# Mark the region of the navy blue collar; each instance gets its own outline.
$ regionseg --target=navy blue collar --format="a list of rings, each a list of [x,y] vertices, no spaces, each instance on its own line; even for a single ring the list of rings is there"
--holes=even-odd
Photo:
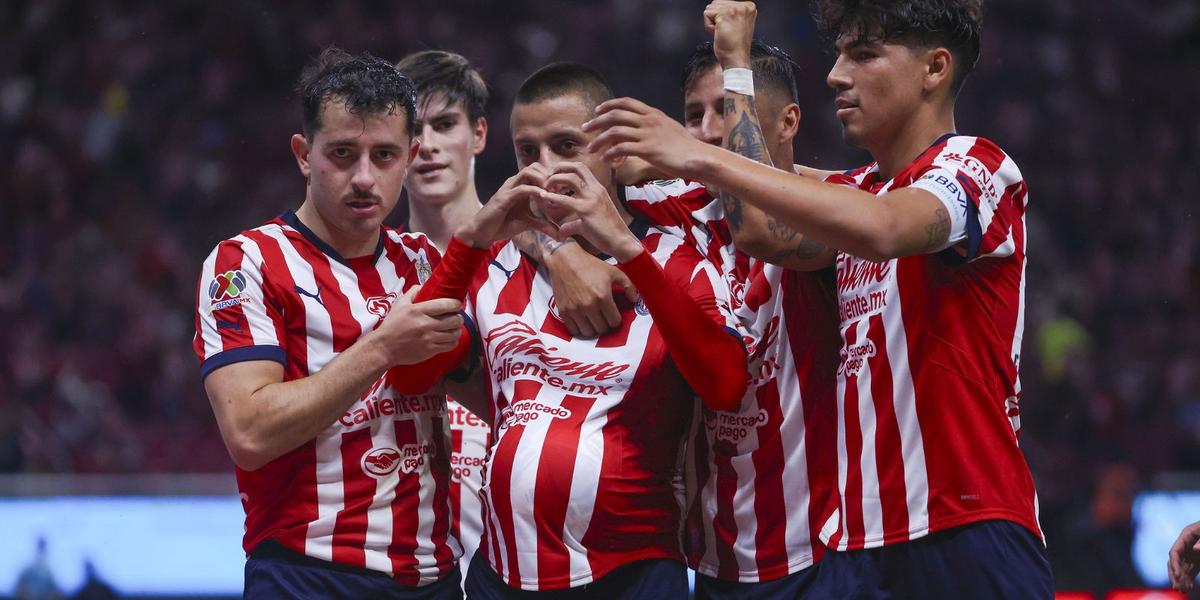
[[[316,235],[312,230],[301,222],[293,210],[289,209],[280,214],[278,218],[286,224],[296,230],[308,241],[325,254],[342,264],[350,266],[349,262],[327,243]],[[384,233],[381,228],[377,245],[372,257],[372,262],[376,262],[383,253],[385,245],[384,240]]]

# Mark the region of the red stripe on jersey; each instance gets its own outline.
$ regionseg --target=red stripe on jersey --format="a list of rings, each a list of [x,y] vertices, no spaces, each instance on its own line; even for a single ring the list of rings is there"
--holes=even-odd
[[[217,331],[221,338],[223,350],[227,350],[254,345],[252,334],[249,323],[242,306],[239,304],[214,312],[214,317],[218,323]],[[232,271],[237,271],[241,269],[245,254],[240,244],[226,243],[221,245],[218,251],[215,264],[215,271],[218,275]],[[222,321],[232,323],[232,327],[220,327]],[[265,288],[263,294],[264,302],[266,298]]]
[[[731,461],[731,455],[736,454],[735,444],[726,440],[717,440],[713,446],[712,460],[716,478],[716,510],[713,526],[715,536],[716,552],[720,566],[718,577],[723,580],[738,581],[738,565],[733,551],[738,531],[734,506],[738,477]]]
[[[557,309],[548,312],[539,330],[540,333],[551,335],[568,342],[572,340],[573,337],[565,324],[554,314]]]
[[[292,238],[291,242],[312,268],[315,282],[319,289],[315,292],[320,298],[330,318],[333,335],[333,352],[342,353],[362,335],[361,326],[352,316],[347,298],[340,288],[329,263],[329,258],[314,247],[304,241]]]
[[[819,539],[820,530],[827,518],[837,510],[838,462],[837,435],[837,383],[836,378],[841,340],[837,325],[839,318],[831,271],[809,273],[786,270],[781,283],[781,291],[786,294],[782,306],[798,380],[802,391],[805,454],[810,495],[808,519],[814,561],[820,561],[825,548]]]
[[[520,573],[515,540],[514,512],[512,502],[511,489],[512,471],[515,465],[514,458],[526,426],[521,422],[509,426],[497,445],[492,448],[493,456],[490,463],[495,471],[489,472],[489,484],[493,505],[500,522],[500,537],[507,541],[507,555],[503,557],[508,569],[507,583],[514,588],[520,588]],[[543,384],[539,381],[520,380],[515,383],[513,402],[535,399]]]
[[[332,560],[336,563],[359,566],[365,566],[365,553],[364,549],[367,527],[367,511],[374,497],[377,484],[375,479],[364,472],[361,462],[364,456],[372,450],[373,443],[370,429],[363,429],[343,434],[341,440],[342,475],[343,497],[348,503],[337,513],[333,536]],[[398,456],[394,460],[401,460]]]
[[[449,498],[451,509],[452,522],[455,532],[460,531],[462,504],[461,499],[462,485],[451,485]],[[451,431],[451,444],[452,452],[456,454],[461,454],[463,449],[463,430],[454,428]]]
[[[842,533],[851,542],[847,550],[861,549],[865,531],[863,508],[863,477],[861,469],[863,450],[863,443],[859,410],[859,396],[856,376],[846,376],[843,421],[845,425],[845,454],[848,464],[845,489],[842,505],[845,512],[843,519],[846,527]],[[857,340],[856,326],[852,325],[845,333],[846,340],[845,347],[853,347]]]
[[[415,573],[417,560],[408,549],[419,547],[416,540],[420,519],[412,517],[420,512],[420,480],[416,477],[400,477],[391,507],[393,528],[392,539],[388,554],[392,557],[392,567],[395,579],[403,585],[415,586],[420,579],[414,575],[404,575]],[[415,420],[410,419],[394,421],[394,428],[397,447],[403,454],[405,448],[422,444],[417,435]]]
[[[531,300],[529,292],[533,275],[532,269],[528,268],[518,253],[518,262],[512,267],[516,271],[510,273],[506,284],[498,296],[493,314],[508,314],[521,315]],[[505,255],[502,251],[501,255],[495,256],[487,266],[488,270],[496,269],[507,270],[510,266],[500,264],[500,257]]]
[[[771,473],[770,477],[760,476],[755,479],[753,498],[756,516],[778,515],[784,518],[785,523],[771,524],[758,519],[755,535],[756,557],[760,581],[776,579],[788,575],[788,565],[786,561],[772,563],[772,559],[786,556],[786,519],[789,515],[785,501],[785,493],[781,470],[776,466],[784,464],[785,456],[782,439],[779,433],[783,419],[778,379],[774,379],[770,384],[759,388],[756,392],[758,407],[767,413],[767,421],[756,428],[756,434],[759,438],[759,447],[752,455],[756,473]],[[737,581],[735,572],[733,581]]]
[[[537,479],[534,492],[534,501],[538,503],[537,561],[539,579],[569,579],[571,574],[569,553],[562,539],[573,477],[562,475],[574,473],[581,428],[595,400],[565,395],[560,404],[572,413],[567,419],[555,419],[549,427],[546,436],[547,444],[553,443],[540,453]]]
[[[895,410],[891,369],[871,369],[871,393],[875,416],[875,456],[884,531],[909,531],[909,520],[904,465],[903,460],[895,460],[899,456],[903,456],[898,420]],[[870,317],[868,339],[884,339],[884,326],[881,314]],[[876,344],[878,364],[890,364],[886,344]]]
[[[278,240],[256,229],[243,234],[257,244],[265,265],[271,265],[271,276],[275,287],[284,291],[283,297],[288,298],[287,294],[295,290],[295,283]],[[287,329],[282,319],[275,323],[279,337],[286,351],[285,381],[309,376],[307,332],[304,328]],[[305,323],[307,310],[305,304],[301,301],[286,304],[284,309],[293,316],[294,322]],[[313,519],[317,516],[316,505],[317,501],[314,489],[312,495]]]
[[[432,417],[433,445],[433,454],[430,458],[431,466],[430,471],[435,483],[432,502],[434,507],[449,505],[449,496],[451,488],[450,473],[450,456],[446,443],[446,438],[438,433],[448,428],[443,417]],[[448,543],[453,527],[450,514],[436,509],[431,534],[431,540],[435,547],[434,558],[441,566],[439,570],[439,580],[453,568],[453,552]]]

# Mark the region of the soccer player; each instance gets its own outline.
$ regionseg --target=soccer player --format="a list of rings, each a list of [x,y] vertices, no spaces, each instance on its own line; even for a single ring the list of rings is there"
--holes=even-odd
[[[822,538],[829,547],[811,593],[818,597],[868,597],[879,594],[932,598],[1051,598],[1054,587],[1039,527],[1033,481],[1018,445],[1020,388],[1018,376],[1023,320],[1026,186],[1014,162],[990,140],[955,134],[954,99],[978,57],[981,7],[978,1],[935,2],[914,0],[882,5],[821,1],[814,8],[821,27],[836,38],[837,60],[828,77],[848,142],[869,150],[876,162],[831,179],[838,186],[770,168],[743,155],[764,158],[762,132],[754,108],[750,53],[755,8],[752,2],[713,2],[704,12],[729,91],[729,145],[740,154],[699,143],[663,114],[628,98],[605,103],[585,129],[599,134],[590,148],[607,156],[638,155],[663,171],[707,180],[742,207],[754,206],[830,249],[804,259],[810,269],[836,265],[843,346],[838,375],[839,512],[823,527]]]
[[[484,111],[488,100],[488,88],[480,72],[463,56],[449,52],[432,50],[413,53],[398,62],[397,69],[411,80],[417,89],[415,129],[420,148],[405,182],[409,219],[404,229],[424,233],[439,250],[445,249],[453,232],[472,218],[481,206],[474,179],[474,160],[486,147],[488,124]],[[604,334],[621,324],[612,291],[613,283],[635,293],[626,275],[592,256],[572,240],[560,245],[544,235],[536,236],[528,232],[515,239],[522,250],[545,265],[553,286],[557,310],[572,334],[587,337]],[[486,452],[491,443],[487,415],[476,415],[451,398],[446,399],[451,433],[451,512],[456,534],[463,548],[462,565],[465,573],[482,535],[479,495]]]
[[[1200,522],[1196,522],[1187,526],[1182,530],[1170,549],[1168,559],[1168,572],[1170,581],[1175,590],[1182,592],[1189,592],[1194,588],[1197,571],[1200,567]]]
[[[727,294],[716,268],[685,240],[637,221],[623,208],[611,165],[585,150],[590,138],[580,130],[596,104],[612,96],[609,87],[596,72],[579,64],[554,64],[535,72],[518,90],[511,118],[514,147],[522,170],[496,195],[523,188],[561,228],[560,235],[580,235],[589,249],[621,267],[642,293],[641,300],[622,304],[620,328],[595,340],[572,336],[555,313],[545,272],[511,243],[484,250],[469,226],[456,235],[439,270],[456,274],[463,291],[476,263],[488,262],[471,287],[468,312],[477,328],[490,395],[490,407],[496,440],[489,456],[484,488],[485,541],[468,572],[466,588],[471,598],[518,598],[530,591],[558,591],[555,597],[683,598],[688,593],[679,542],[681,514],[676,493],[684,439],[696,394],[715,409],[730,410],[741,402],[747,383],[745,351],[728,306]]]
[[[399,198],[406,171],[415,154],[413,85],[387,62],[330,48],[306,69],[298,88],[303,102],[303,133],[292,136],[291,147],[306,183],[302,206],[219,244],[204,262],[197,299],[195,350],[201,360],[201,372],[221,433],[233,458],[246,517],[243,546],[248,555],[244,589],[246,597],[371,598],[461,598],[457,560],[461,549],[452,535],[448,502],[449,468],[443,396],[400,393],[384,374],[389,367],[409,365],[416,370],[459,346],[464,334],[459,301],[444,299],[412,303],[412,289],[427,278],[440,256],[424,235],[399,233],[380,226]]]
[[[763,235],[738,220],[726,220],[724,207],[716,201],[693,213],[706,222],[723,258],[738,314],[757,341],[751,346],[753,397],[736,412],[706,411],[700,493],[689,519],[694,537],[689,545],[692,566],[697,570],[696,592],[697,598],[768,598],[801,596],[816,576],[811,567],[824,551],[817,534],[830,506],[836,476],[834,400],[838,347],[832,270],[813,273],[793,271],[746,256],[754,252],[786,265],[804,240],[783,234],[783,226],[773,222]],[[769,158],[781,169],[793,169],[792,143],[801,121],[792,60],[780,50],[755,40],[750,54],[760,90],[754,99],[761,115]],[[721,145],[724,135],[724,92],[719,65],[710,42],[694,50],[683,71],[684,125],[690,135],[708,144]]]

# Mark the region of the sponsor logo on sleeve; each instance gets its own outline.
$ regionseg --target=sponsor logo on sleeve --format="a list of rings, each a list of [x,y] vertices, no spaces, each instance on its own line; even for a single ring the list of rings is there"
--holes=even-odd
[[[247,279],[241,270],[230,270],[215,276],[208,288],[208,294],[211,301],[211,310],[215,311],[236,306],[250,301],[249,297],[244,294],[248,285]]]

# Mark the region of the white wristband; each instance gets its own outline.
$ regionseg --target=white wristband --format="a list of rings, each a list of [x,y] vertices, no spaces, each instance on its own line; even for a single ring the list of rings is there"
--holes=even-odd
[[[724,90],[747,96],[754,96],[753,79],[753,74],[751,69],[743,68],[731,68],[723,70],[724,84]]]

